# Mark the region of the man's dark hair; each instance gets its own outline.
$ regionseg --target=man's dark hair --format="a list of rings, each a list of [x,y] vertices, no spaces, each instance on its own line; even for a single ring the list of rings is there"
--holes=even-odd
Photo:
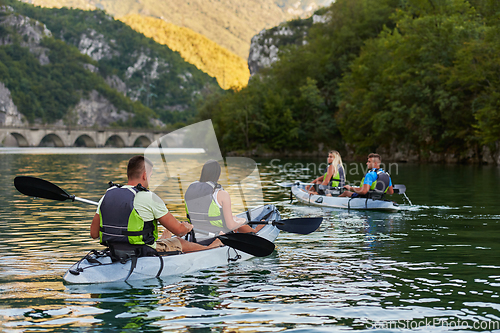
[[[379,164],[382,160],[381,156],[378,154],[374,153],[370,153],[368,156],[368,158],[377,158],[379,162]]]
[[[153,164],[149,159],[148,159],[141,155],[136,155],[129,160],[127,167],[127,177],[130,179],[134,179],[140,177],[142,173],[143,173],[145,169],[145,165],[144,162],[147,162],[152,168]]]

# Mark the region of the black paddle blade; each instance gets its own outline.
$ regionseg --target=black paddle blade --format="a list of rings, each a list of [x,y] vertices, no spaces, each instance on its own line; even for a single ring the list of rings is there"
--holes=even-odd
[[[258,257],[264,257],[269,255],[275,250],[275,245],[271,242],[261,237],[257,236],[253,234],[245,233],[232,233],[218,236],[222,243],[228,246],[241,251],[252,255]]]
[[[64,201],[73,198],[67,192],[55,185],[45,180],[29,176],[19,176],[14,179],[14,184],[17,190],[21,193],[30,196],[48,199],[53,200]]]
[[[299,234],[308,234],[316,231],[322,222],[323,218],[321,217],[310,217],[308,218],[297,218],[287,219],[279,221],[275,224],[277,228],[283,231]]]

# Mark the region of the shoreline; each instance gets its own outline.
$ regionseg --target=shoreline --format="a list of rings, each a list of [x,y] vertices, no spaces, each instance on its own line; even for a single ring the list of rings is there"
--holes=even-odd
[[[483,147],[482,154],[477,154],[468,152],[461,157],[453,153],[442,153],[426,152],[427,157],[423,157],[415,152],[405,153],[398,151],[392,153],[387,150],[382,148],[374,150],[382,156],[384,162],[390,163],[429,164],[487,165],[500,166],[500,151],[491,152],[488,147]],[[148,148],[140,147],[42,147],[0,147],[0,155],[5,154],[116,154],[144,154]],[[270,158],[294,159],[303,158],[321,158],[327,155],[329,150],[319,150],[311,152],[298,151],[290,152],[276,152],[254,149],[244,151],[242,150],[223,153],[223,157]],[[342,159],[354,162],[362,162],[366,161],[366,155],[355,154],[351,151],[346,153],[346,149],[340,149]],[[164,153],[179,154],[196,154],[201,152],[195,149],[189,149],[181,151],[174,149],[168,152],[164,148]]]
[[[497,142],[495,151],[492,152],[487,146],[483,146],[479,154],[471,149],[465,150],[462,155],[446,152],[440,153],[436,153],[429,151],[419,154],[411,150],[401,151],[403,150],[391,150],[381,147],[373,151],[380,154],[385,162],[398,163],[442,164],[484,165],[500,166],[500,148]],[[306,157],[308,158],[323,157],[327,155],[329,150],[319,150],[311,152],[296,151],[294,152],[280,152],[264,151],[256,149],[243,151],[243,150],[227,152],[223,156],[241,157],[274,158],[297,158]],[[367,154],[355,154],[353,150],[345,149],[339,149],[343,160],[347,160],[355,162],[365,162]]]

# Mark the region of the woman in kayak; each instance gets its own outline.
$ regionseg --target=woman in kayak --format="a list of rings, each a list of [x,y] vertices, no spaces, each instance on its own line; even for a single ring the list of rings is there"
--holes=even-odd
[[[323,175],[315,179],[311,183],[316,185],[308,185],[306,189],[310,194],[331,195],[337,191],[345,185],[345,172],[340,154],[337,150],[331,150],[328,154],[328,160],[327,158],[328,165],[325,170]],[[315,188],[317,186],[318,190],[316,193]]]
[[[217,239],[208,246],[193,243],[180,238],[190,232],[193,227],[189,222],[179,222],[168,210],[163,200],[154,193],[147,190],[153,167],[152,162],[142,156],[138,155],[131,158],[128,163],[127,170],[128,184],[123,186],[114,186],[108,189],[100,201],[95,215],[92,221],[90,231],[91,237],[95,239],[99,238],[101,243],[111,249],[130,250],[138,250],[143,255],[151,255],[154,251],[163,252],[173,251],[192,252],[222,246],[221,242]],[[166,228],[162,236],[158,240],[158,232],[157,221]],[[177,237],[172,237],[174,233]]]
[[[221,233],[226,233],[235,230],[242,233],[256,232],[261,229],[263,225],[253,228],[246,224],[246,219],[237,217],[232,214],[231,201],[229,194],[222,187],[218,182],[221,172],[221,168],[218,162],[214,160],[209,160],[204,164],[199,181],[192,183],[188,188],[185,194],[186,211],[191,222],[198,231],[204,231],[208,234],[217,235]]]

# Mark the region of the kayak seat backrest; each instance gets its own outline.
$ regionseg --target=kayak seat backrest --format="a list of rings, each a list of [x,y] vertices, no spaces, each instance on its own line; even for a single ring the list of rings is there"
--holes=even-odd
[[[158,256],[158,252],[150,246],[146,245],[135,245],[123,243],[110,243],[109,246],[110,254],[112,261],[119,261],[123,263],[129,259],[134,257]]]
[[[272,214],[276,211],[276,207],[273,205],[266,205],[260,214],[254,218],[252,215],[251,219],[257,221],[266,220],[271,217],[271,213]]]

